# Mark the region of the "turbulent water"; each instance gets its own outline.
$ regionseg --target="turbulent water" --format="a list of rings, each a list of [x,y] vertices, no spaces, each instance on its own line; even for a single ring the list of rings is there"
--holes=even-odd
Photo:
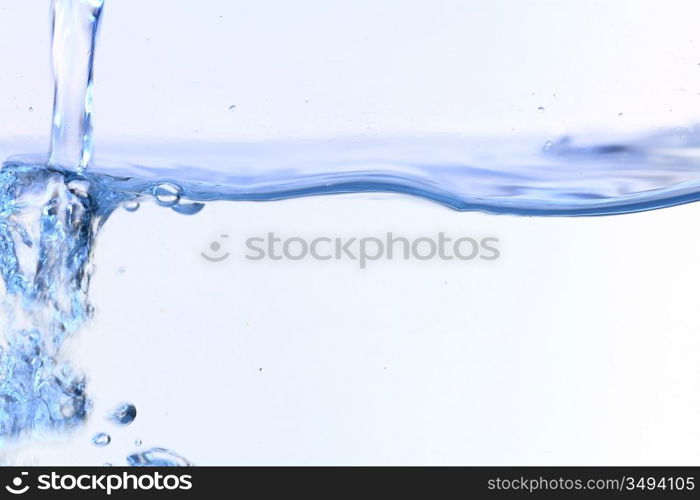
[[[11,156],[0,171],[0,265],[4,286],[4,338],[0,352],[0,448],[18,439],[46,432],[62,432],[81,424],[89,416],[90,404],[84,376],[70,364],[62,349],[63,341],[89,319],[92,311],[88,293],[96,234],[115,208],[126,203],[133,210],[139,201],[148,200],[186,215],[197,214],[209,200],[246,200],[267,201],[299,196],[372,191],[391,192],[418,196],[458,209],[522,215],[606,215],[660,208],[700,199],[700,128],[669,130],[638,139],[528,138],[507,141],[458,137],[386,138],[215,144],[154,143],[124,147],[103,145],[98,156],[92,156],[92,65],[102,0],[53,0],[53,58],[55,97],[50,154]],[[175,465],[188,463],[181,456],[160,447],[129,455],[130,465]],[[109,434],[95,436],[95,445],[109,445]]]

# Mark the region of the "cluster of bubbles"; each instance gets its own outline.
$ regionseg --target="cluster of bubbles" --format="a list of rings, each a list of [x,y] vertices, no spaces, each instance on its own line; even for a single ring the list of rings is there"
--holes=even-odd
[[[131,466],[151,466],[155,467],[168,466],[187,466],[191,465],[185,458],[170,450],[159,447],[155,447],[140,451],[136,451],[128,455],[126,459],[127,464]],[[137,415],[136,406],[128,402],[123,402],[118,405],[107,415],[107,419],[118,426],[128,426],[134,421]],[[112,441],[111,436],[105,432],[98,432],[93,436],[91,441],[95,446],[102,447],[109,445]],[[134,444],[137,448],[141,446],[143,442],[139,439],[135,439]],[[103,465],[111,466],[113,464],[107,463]]]
[[[193,215],[201,211],[205,205],[199,202],[183,202],[182,195],[182,188],[176,184],[169,182],[160,182],[151,188],[150,193],[157,204],[162,207],[169,208],[178,213],[185,215]],[[123,203],[123,207],[126,211],[135,212],[140,208],[140,204],[136,199]]]

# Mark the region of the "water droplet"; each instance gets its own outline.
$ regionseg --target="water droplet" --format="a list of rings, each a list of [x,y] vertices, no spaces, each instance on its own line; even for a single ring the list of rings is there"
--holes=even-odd
[[[546,109],[542,106],[539,106],[537,109],[538,111],[542,112]]]
[[[199,212],[206,206],[202,203],[194,202],[192,203],[179,203],[171,208],[178,213],[185,215],[193,215]]]
[[[104,432],[100,432],[96,434],[95,434],[92,439],[92,443],[96,446],[102,447],[108,445],[111,441],[111,436],[108,434]]]
[[[136,201],[128,201],[123,204],[123,208],[127,211],[129,212],[133,212],[137,211],[140,207],[140,203]]]
[[[167,207],[171,207],[175,205],[179,202],[181,194],[181,190],[179,186],[165,182],[157,185],[153,188],[152,193],[157,203],[162,206]]]
[[[142,440],[138,439],[137,438],[134,442],[134,444],[136,447],[140,447],[142,443]]]
[[[622,117],[620,116],[623,116],[623,114],[624,113],[620,112],[619,111],[618,116]]]
[[[136,407],[130,403],[125,402],[118,405],[111,413],[109,417],[113,422],[119,425],[129,425],[136,418],[137,412]]]
[[[237,105],[233,104],[229,106],[228,109],[229,110],[233,110],[237,107],[235,106]]]
[[[28,108],[29,112],[32,112],[33,111],[33,107],[31,106]]]
[[[553,144],[554,143],[550,140],[547,140],[541,149],[545,152],[549,151],[551,148]]]
[[[153,467],[172,466],[189,466],[192,464],[183,457],[170,450],[162,448],[152,448],[141,452],[133,453],[127,457],[127,463],[131,466],[149,466]]]

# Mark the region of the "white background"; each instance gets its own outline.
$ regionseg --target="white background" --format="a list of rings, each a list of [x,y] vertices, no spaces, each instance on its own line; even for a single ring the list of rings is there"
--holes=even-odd
[[[68,353],[89,375],[96,408],[85,430],[56,443],[12,451],[12,460],[30,463],[121,463],[137,437],[147,446],[169,446],[198,464],[385,464],[408,463],[507,464],[697,464],[699,451],[700,390],[697,205],[619,217],[579,219],[536,219],[457,213],[420,201],[388,196],[350,196],[258,204],[213,204],[191,219],[148,204],[135,214],[117,212],[98,241],[93,296],[97,311],[94,321],[71,342]],[[700,62],[695,40],[698,9],[693,2],[391,2],[206,2],[118,0],[106,5],[96,60],[96,140],[115,136],[211,138],[235,140],[387,133],[441,132],[511,134],[538,131],[559,133],[602,128],[644,133],[655,127],[688,124],[698,115]],[[291,235],[432,235],[441,230],[454,235],[498,235],[503,257],[494,263],[379,262],[362,272],[348,262],[247,262],[240,257],[243,239],[271,231]],[[51,93],[48,69],[48,2],[4,0],[0,8],[0,135],[4,153],[26,152],[19,137],[47,143]],[[116,431],[102,417],[107,408],[123,399],[135,402],[140,413],[133,425]],[[232,258],[215,266],[198,255],[223,232],[231,235]],[[92,432],[112,431],[113,443],[101,450],[89,444]]]

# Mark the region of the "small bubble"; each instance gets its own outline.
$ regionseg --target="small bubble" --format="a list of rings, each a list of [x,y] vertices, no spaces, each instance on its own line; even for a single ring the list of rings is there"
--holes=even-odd
[[[100,432],[96,434],[95,434],[92,439],[92,443],[96,446],[102,447],[108,445],[111,441],[111,436],[108,434],[104,432]]]
[[[181,190],[179,186],[165,182],[157,185],[153,188],[152,193],[157,203],[162,206],[167,207],[171,207],[175,205],[179,202],[181,194]]]
[[[123,275],[126,270],[127,269],[123,266],[121,266],[116,270],[116,274],[119,275]]]
[[[542,106],[539,106],[537,109],[538,111],[542,112],[546,109]]]
[[[28,109],[29,112],[33,112],[33,108],[31,105]]]
[[[211,250],[215,252],[219,251],[221,246],[219,242],[215,241],[210,244],[210,246]]]
[[[130,403],[125,402],[120,404],[113,410],[109,416],[110,420],[119,425],[129,425],[136,418],[137,412],[136,407]]]
[[[553,144],[554,143],[550,140],[547,140],[541,149],[545,152],[549,151],[551,148]],[[445,283],[447,283],[446,281]]]
[[[235,106],[237,105],[233,104],[229,106],[228,109],[229,110],[233,110],[237,107]]]
[[[140,203],[135,201],[130,201],[123,204],[123,208],[127,211],[129,212],[133,212],[137,211],[140,207]]]
[[[622,117],[620,116],[623,116],[623,114],[624,113],[620,112],[619,111],[618,116]]]
[[[136,447],[140,447],[142,444],[142,440],[138,439],[137,438],[134,442],[134,444]]]
[[[70,418],[74,416],[76,412],[76,409],[74,404],[71,400],[71,402],[65,403],[60,407],[60,411],[61,415],[65,418]]]

